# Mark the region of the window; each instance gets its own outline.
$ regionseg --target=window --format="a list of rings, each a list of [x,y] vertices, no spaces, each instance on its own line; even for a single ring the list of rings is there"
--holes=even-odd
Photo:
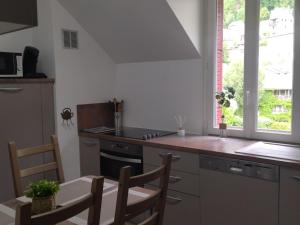
[[[290,132],[291,130],[292,112],[292,100],[291,95],[293,87],[293,64],[294,42],[294,0],[274,0],[272,1],[260,1],[260,8],[259,33],[259,64],[258,87],[258,105],[257,128],[276,131],[283,131]]]
[[[225,116],[225,121],[230,127],[243,128],[244,80],[244,53],[245,21],[245,0],[218,0],[217,3],[217,56],[216,81],[216,88],[217,92],[221,92],[226,87],[234,87],[236,92],[236,98],[231,101],[231,107],[221,109],[216,103],[215,124],[215,128],[221,121],[222,114]]]
[[[63,44],[64,48],[69,49],[78,49],[78,32],[76,31],[66,30],[62,30],[63,40]]]
[[[276,105],[273,107],[273,111],[272,109],[273,114],[279,114],[287,112],[289,110],[285,109],[286,108],[282,105]]]
[[[300,121],[300,102],[293,101],[293,96],[300,96],[300,92],[292,87],[300,87],[300,78],[293,75],[300,70],[300,64],[293,60],[300,57],[300,26],[295,26],[298,13],[300,6],[300,2],[293,0],[207,0],[208,9],[207,44],[206,61],[207,65],[206,80],[207,100],[212,108],[207,110],[207,134],[218,134],[218,125],[223,114],[229,127],[228,134],[232,136],[237,136],[270,140],[283,141],[293,140],[298,142],[300,138],[300,129],[297,125]],[[233,87],[236,91],[236,98],[232,100],[230,108],[224,110],[219,107],[214,98],[216,92],[222,91],[227,87]],[[295,4],[299,4],[296,8]]]
[[[275,89],[273,93],[276,97],[276,98],[281,99],[291,99],[292,97],[292,89],[286,90],[277,90]]]

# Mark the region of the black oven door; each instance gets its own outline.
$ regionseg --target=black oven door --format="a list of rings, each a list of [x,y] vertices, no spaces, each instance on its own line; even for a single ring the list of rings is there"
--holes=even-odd
[[[12,53],[0,52],[0,76],[3,75],[12,75],[17,74],[16,59],[16,54]]]
[[[122,154],[110,151],[105,150],[101,150],[100,155],[100,159],[101,175],[108,178],[115,180],[119,179],[121,167],[130,166],[132,170],[131,173],[132,176],[139,175],[143,173],[143,161],[142,157],[126,154]]]

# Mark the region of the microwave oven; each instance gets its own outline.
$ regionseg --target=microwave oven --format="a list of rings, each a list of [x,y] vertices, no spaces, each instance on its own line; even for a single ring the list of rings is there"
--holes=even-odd
[[[4,78],[23,77],[22,54],[23,53],[4,52],[0,52],[0,78]]]

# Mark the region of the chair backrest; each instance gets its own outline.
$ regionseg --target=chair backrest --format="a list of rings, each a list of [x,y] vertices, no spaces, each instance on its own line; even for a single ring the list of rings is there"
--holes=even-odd
[[[17,149],[15,142],[8,142],[9,149],[11,165],[13,177],[15,193],[16,197],[19,197],[23,195],[22,178],[38,174],[41,174],[50,171],[56,171],[57,179],[59,183],[64,183],[64,175],[62,166],[58,141],[57,137],[54,134],[51,138],[51,144],[36,147],[20,149]],[[36,166],[30,168],[22,169],[20,167],[19,159],[25,157],[45,153],[53,151],[54,161],[49,163],[43,164]]]
[[[32,203],[27,203],[17,206],[16,211],[15,225],[53,225],[64,221],[77,215],[88,208],[89,210],[87,225],[100,225],[100,220],[101,208],[104,178],[102,177],[97,177],[92,180],[91,194],[85,195],[79,200],[46,213],[37,215],[31,215],[31,211]]]
[[[149,208],[153,212],[151,216],[144,221],[138,225],[161,225],[163,222],[163,218],[166,201],[169,179],[172,157],[171,153],[163,156],[163,160],[162,165],[158,168],[148,173],[142,175],[131,177],[131,167],[125,167],[121,169],[119,182],[119,186],[117,200],[116,210],[115,214],[114,225],[124,225],[128,221],[133,218],[148,210]],[[161,179],[157,190],[153,191],[153,193],[148,197],[140,201],[128,205],[128,198],[129,188],[139,186],[141,186],[157,179]]]

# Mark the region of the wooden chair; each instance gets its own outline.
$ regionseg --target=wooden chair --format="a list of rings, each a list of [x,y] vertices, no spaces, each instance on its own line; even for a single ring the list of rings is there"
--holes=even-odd
[[[169,178],[172,156],[171,154],[166,154],[168,155],[163,156],[163,161],[162,165],[158,168],[146,174],[141,175],[133,177],[131,177],[131,167],[125,167],[121,169],[120,176],[115,217],[113,225],[123,225],[130,220],[146,211],[150,209],[152,213],[152,215],[138,225],[162,225],[167,193]],[[129,188],[139,186],[141,186],[157,179],[160,179],[159,187],[156,191],[147,198],[143,200],[127,205],[128,198]]]
[[[62,166],[58,141],[57,137],[54,134],[51,138],[52,143],[47,145],[40,146],[31,148],[26,148],[17,150],[16,143],[14,142],[9,142],[9,149],[11,165],[13,177],[15,193],[16,197],[19,197],[23,195],[22,178],[50,171],[56,171],[57,179],[59,183],[64,183],[64,175]],[[33,167],[24,169],[20,169],[19,159],[21,158],[39,154],[46,153],[47,152],[53,152],[54,161],[49,163],[40,165]]]
[[[53,225],[64,221],[77,215],[83,211],[89,209],[87,225],[100,225],[100,218],[102,198],[104,179],[103,177],[98,177],[93,179],[91,190],[91,193],[83,197],[75,202],[46,213],[32,216],[31,211],[32,203],[25,203],[16,207],[16,214],[15,225]]]

